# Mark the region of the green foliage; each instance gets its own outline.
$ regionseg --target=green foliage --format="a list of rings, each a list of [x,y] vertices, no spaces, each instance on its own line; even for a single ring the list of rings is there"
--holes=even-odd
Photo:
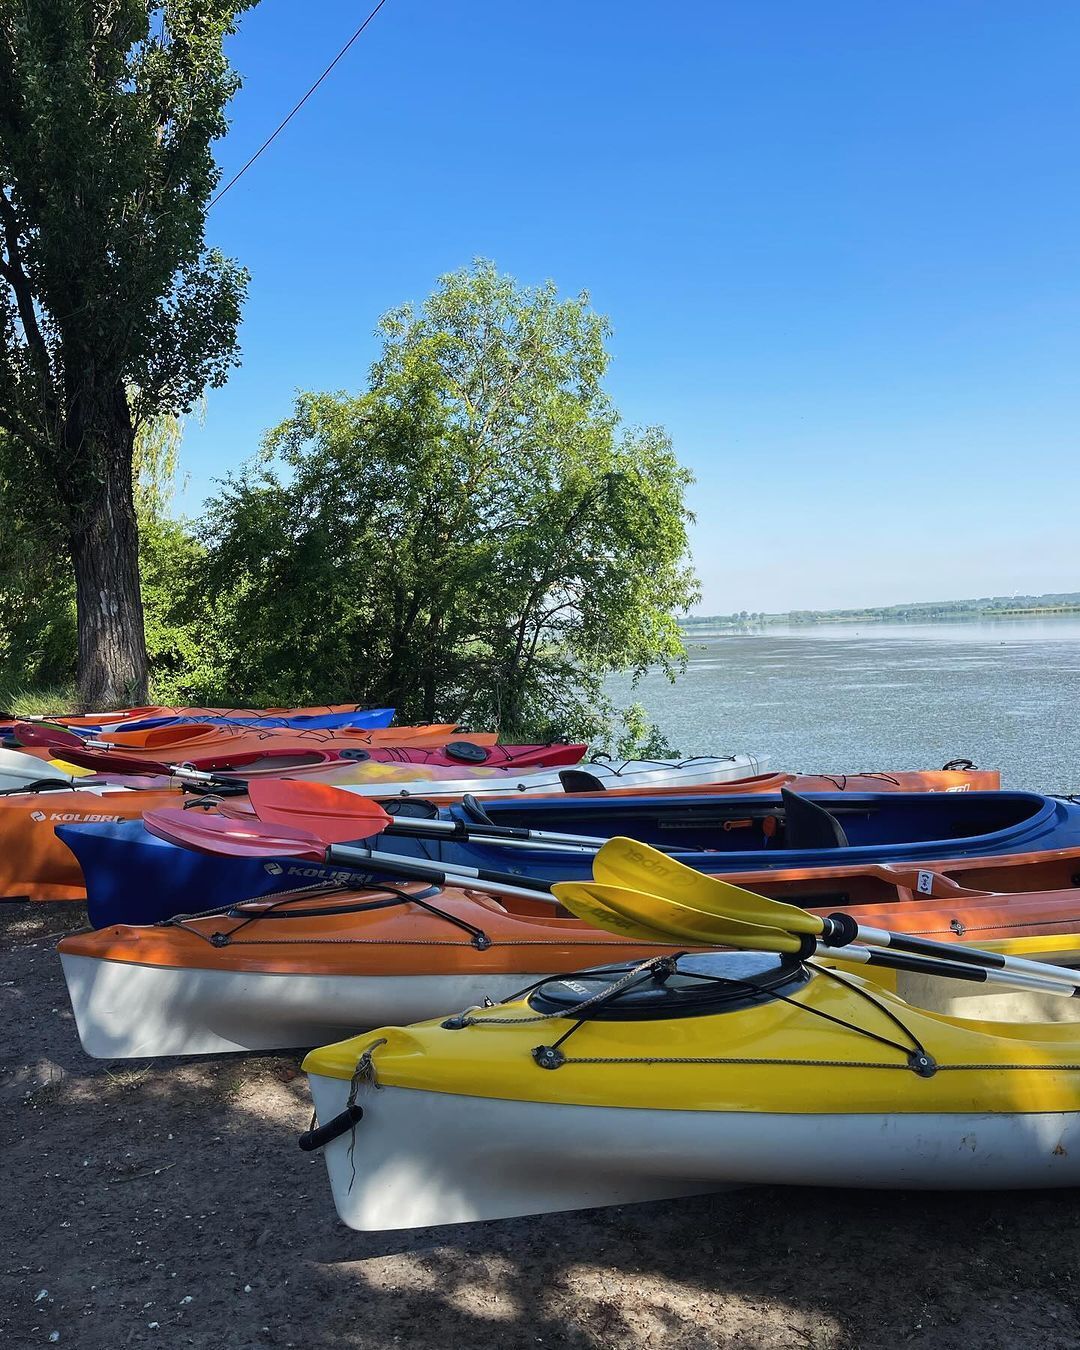
[[[206,208],[219,177],[210,146],[226,131],[225,107],[240,83],[222,51],[238,17],[254,0],[167,0],[152,6],[137,0],[0,0],[0,423],[6,480],[31,521],[35,510],[48,509],[51,530],[71,558],[77,582],[80,682],[87,697],[113,698],[146,684],[131,470],[134,432],[148,420],[189,410],[206,385],[220,386],[237,360],[236,333],[248,275],[204,242]]]
[[[197,585],[204,552],[188,523],[167,514],[174,494],[184,422],[174,416],[160,415],[141,426],[135,442],[134,499],[139,522],[139,561],[152,699],[166,704],[187,702],[192,688],[203,676],[206,659],[203,628],[207,609]]]
[[[73,587],[62,531],[38,497],[27,497],[19,474],[8,471],[12,458],[7,451],[4,433],[0,430],[0,668],[13,695],[26,686],[67,682],[74,674],[75,626]]]
[[[0,220],[5,254],[0,298],[0,417],[26,450],[43,452],[45,465],[90,482],[96,465],[65,441],[66,401],[92,398],[102,378],[135,389],[134,419],[189,409],[206,384],[221,384],[236,355],[235,333],[247,275],[202,242],[206,207],[218,179],[210,144],[226,131],[224,108],[240,84],[221,48],[249,0],[168,0],[157,9],[135,0],[57,0],[19,4],[0,0]]]
[[[683,498],[691,476],[680,467],[661,428],[623,429],[600,383],[608,364],[606,322],[590,310],[586,296],[561,300],[552,285],[526,289],[483,263],[446,277],[418,311],[406,306],[381,320],[383,348],[361,395],[303,393],[291,418],[268,434],[261,457],[227,480],[202,529],[207,555],[202,592],[214,598],[209,630],[216,655],[201,692],[244,702],[362,700],[396,705],[403,720],[457,719],[475,726],[498,725],[507,739],[570,735],[611,742],[621,733],[602,687],[609,672],[661,665],[672,677],[685,656],[675,615],[696,599],[696,582],[686,563],[688,513]]]
[[[68,706],[75,673],[75,593],[71,566],[58,531],[50,532],[48,519],[27,519],[26,505],[7,481],[0,478],[0,687],[10,691],[3,707],[27,711],[58,711]],[[203,552],[187,524],[166,514],[173,495],[183,424],[178,418],[162,416],[143,423],[134,441],[135,503],[139,521],[140,567],[148,654],[155,698],[165,702],[184,700],[188,683],[197,678],[204,661],[199,627],[204,607],[197,600],[194,582]],[[40,696],[30,691],[46,686]]]

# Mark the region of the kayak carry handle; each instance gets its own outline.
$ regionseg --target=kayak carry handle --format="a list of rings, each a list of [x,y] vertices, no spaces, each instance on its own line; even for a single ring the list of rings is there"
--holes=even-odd
[[[363,1108],[353,1102],[342,1112],[323,1125],[307,1131],[300,1135],[297,1142],[300,1149],[306,1153],[318,1150],[352,1129],[364,1115]]]

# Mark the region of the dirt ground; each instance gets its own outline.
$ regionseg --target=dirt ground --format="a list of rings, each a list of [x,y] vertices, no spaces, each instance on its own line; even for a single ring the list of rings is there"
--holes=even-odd
[[[84,920],[77,906],[0,909],[0,1125],[4,1203],[0,1347],[11,1350],[55,1344],[80,1350],[139,1347],[302,1347],[306,1350],[410,1346],[421,1350],[622,1347],[680,1350],[915,1346],[942,1350],[1080,1346],[1080,1199],[1071,1193],[958,1196],[768,1190],[380,1237],[349,1232],[335,1218],[322,1160],[301,1154],[294,1141],[311,1114],[306,1084],[294,1057],[112,1064],[87,1059],[80,1051],[53,943]]]

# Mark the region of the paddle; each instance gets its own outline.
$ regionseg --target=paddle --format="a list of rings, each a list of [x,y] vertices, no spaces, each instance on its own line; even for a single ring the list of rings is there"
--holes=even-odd
[[[439,886],[454,885],[517,898],[553,900],[550,884],[503,873],[448,864],[426,863],[356,845],[327,847],[316,835],[302,829],[250,819],[229,818],[167,808],[144,813],[143,824],[155,836],[187,848],[219,855],[250,859],[284,857],[317,862],[351,871],[371,871],[426,881]]]
[[[10,776],[31,785],[74,786],[76,781],[73,777],[38,757],[7,748],[0,748],[0,779]]]
[[[593,926],[637,941],[670,945],[677,943],[678,936],[666,927],[635,921],[608,905],[604,892],[608,889],[592,883],[557,883],[558,901],[571,913]]]
[[[617,837],[607,843],[594,860],[594,878],[659,898],[666,911],[680,926],[702,935],[707,931],[710,918],[772,928],[789,934],[820,939],[827,948],[841,948],[859,940],[873,947],[892,948],[922,956],[994,970],[1011,970],[1061,982],[1080,990],[1080,972],[1048,964],[861,925],[844,913],[823,917],[730,884],[720,878],[696,871],[642,843]],[[713,942],[722,943],[725,939],[713,937]]]
[[[560,848],[598,850],[607,840],[593,836],[531,830],[520,827],[502,826],[490,821],[476,822],[398,818],[388,813],[376,802],[329,784],[276,779],[250,782],[247,793],[259,819],[293,825],[310,831],[327,844],[352,841],[384,832],[407,837],[438,838],[465,841],[474,840],[520,846],[547,846]]]
[[[235,779],[186,767],[123,754],[122,750],[109,748],[110,743],[89,741],[64,728],[47,727],[19,721],[15,724],[14,733],[17,740],[28,746],[39,746],[61,753],[64,758],[78,765],[94,769],[145,775],[156,773],[178,778],[202,786],[235,784]]]
[[[780,929],[718,918],[714,915],[701,913],[659,895],[594,881],[590,883],[558,883],[553,888],[566,908],[572,908],[571,902],[563,898],[563,887],[576,886],[571,896],[573,905],[594,904],[601,918],[647,925],[654,931],[667,933],[669,941],[675,939],[690,942],[699,947],[740,945],[749,949],[776,950],[775,939],[789,936]],[[798,951],[799,939],[792,938],[789,950]]]
[[[723,916],[712,916],[714,925],[708,943],[697,932],[697,945],[716,945],[802,956],[820,955],[847,962],[979,983],[995,983],[1055,994],[1064,997],[1080,996],[1080,990],[1057,978],[1059,971],[1073,978],[1074,972],[1036,962],[1038,976],[1017,971],[994,969],[965,962],[971,949],[942,946],[952,959],[848,944],[839,952],[822,942],[775,927],[756,926]],[[595,883],[556,883],[552,893],[569,910],[589,919],[609,932],[625,933],[622,924],[628,917],[638,932],[647,930],[656,935],[668,934],[668,941],[686,936],[680,923],[669,924],[664,898],[627,888]],[[607,919],[612,910],[616,916],[614,922]]]

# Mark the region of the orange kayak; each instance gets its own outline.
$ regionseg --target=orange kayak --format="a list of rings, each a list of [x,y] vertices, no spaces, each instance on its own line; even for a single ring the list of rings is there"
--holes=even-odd
[[[41,901],[86,899],[82,873],[71,851],[53,832],[57,824],[97,823],[139,819],[145,811],[181,804],[185,798],[184,790],[163,779],[160,787],[125,789],[106,786],[62,791],[0,795],[0,898],[24,898]],[[987,771],[951,772],[927,771],[919,773],[803,776],[791,774],[771,774],[723,785],[694,787],[694,794],[714,792],[774,792],[787,785],[797,791],[844,790],[949,791],[997,788],[998,775]],[[418,765],[351,765],[345,774],[353,786],[361,769],[371,773],[383,796],[394,797],[400,780],[416,784]],[[321,763],[278,767],[283,776],[309,768],[321,768],[320,778],[333,783],[333,765]],[[439,794],[437,773],[424,797],[438,804],[458,800],[460,796]],[[229,798],[234,807],[242,809],[247,797]],[[258,770],[259,764],[253,762],[246,771]]]
[[[645,958],[657,949],[598,932],[542,900],[495,900],[481,893],[407,885],[327,896],[325,892],[238,906],[233,915],[146,928],[116,927],[74,935],[61,943],[60,952],[83,1047],[91,1055],[109,1058],[210,1053],[319,1044],[386,1021],[403,1023],[513,994],[549,973],[569,973],[591,965]]]
[[[383,1024],[402,1025],[508,997],[546,974],[564,973],[609,962],[638,960],[659,950],[594,930],[543,899],[497,899],[472,890],[421,888],[411,885],[354,891],[330,888],[239,903],[227,912],[146,927],[116,926],[66,937],[58,945],[83,1047],[92,1055],[111,1058],[206,1053],[319,1044]],[[1025,882],[1039,880],[1041,864],[1036,856],[1003,869],[1019,891],[999,894],[959,883],[954,874],[973,879],[964,864],[925,868],[880,866],[731,877],[765,895],[794,899],[825,913],[840,907],[869,923],[952,939],[1075,932],[1080,928],[1080,890],[1029,891]],[[994,875],[997,861],[982,859],[978,871]],[[1080,850],[1072,850],[1066,869],[1080,866]]]
[[[183,804],[183,790],[166,784],[159,788],[55,791],[0,796],[0,899],[28,899],[42,901],[77,901],[86,899],[82,873],[75,858],[54,832],[57,824],[111,823],[140,818],[144,811]]]

